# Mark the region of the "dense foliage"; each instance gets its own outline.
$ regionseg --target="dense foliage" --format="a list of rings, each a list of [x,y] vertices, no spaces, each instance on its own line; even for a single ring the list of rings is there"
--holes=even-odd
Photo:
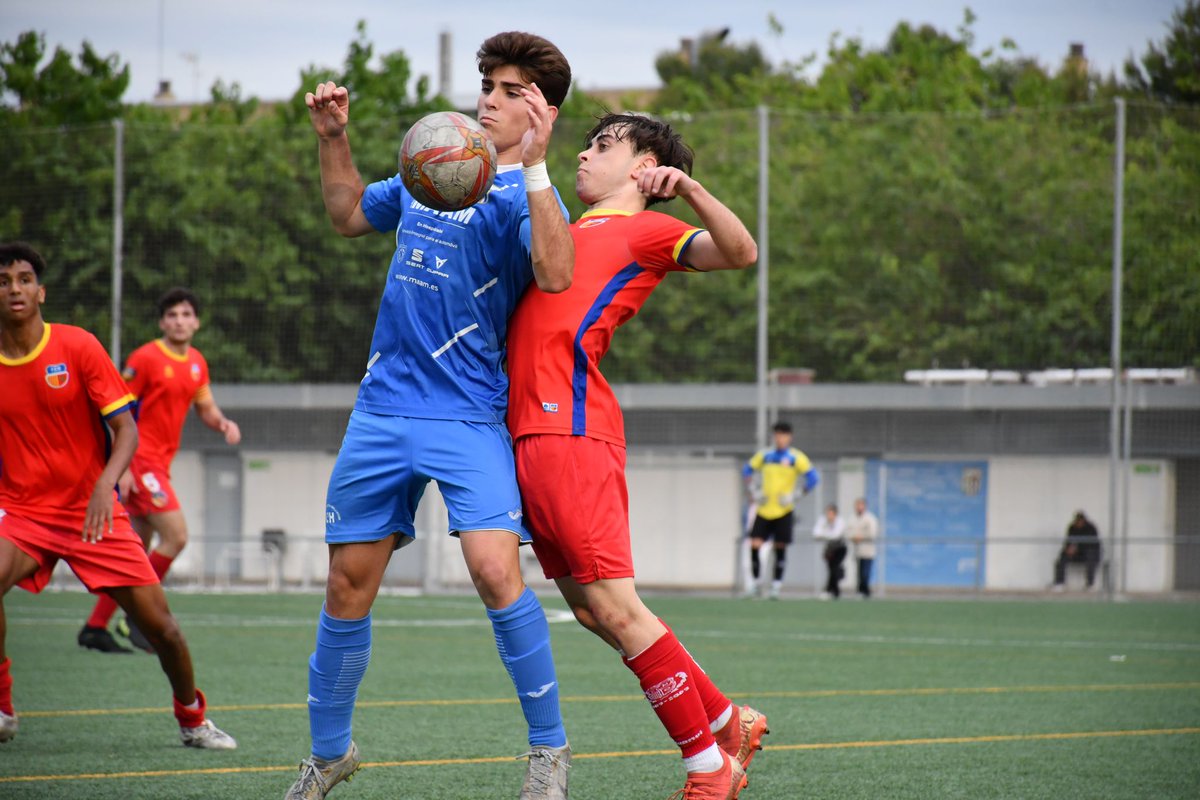
[[[697,152],[695,175],[758,232],[759,106],[769,106],[770,365],[812,367],[822,381],[895,381],[908,369],[939,365],[1019,369],[1107,364],[1111,299],[1115,96],[1129,97],[1124,228],[1124,342],[1127,364],[1200,366],[1200,113],[1195,106],[1198,68],[1185,57],[1196,36],[1197,2],[1188,0],[1162,45],[1151,44],[1139,71],[1128,65],[1125,83],[1098,75],[1076,54],[1052,71],[1017,55],[1014,43],[976,55],[969,14],[954,34],[900,22],[885,46],[872,50],[855,39],[832,38],[823,67],[814,76],[812,57],[771,66],[758,47],[705,37],[690,53],[662,53],[656,61],[664,84],[649,110],[670,118]],[[48,316],[108,334],[113,233],[115,120],[122,120],[124,155],[124,336],[126,348],[155,334],[152,300],[169,285],[190,284],[207,301],[201,343],[221,381],[354,381],[360,376],[391,241],[386,235],[348,242],[332,232],[321,206],[316,151],[302,97],[320,79],[333,79],[352,89],[351,132],[357,165],[367,181],[392,174],[401,134],[418,116],[445,105],[399,51],[377,57],[362,25],[341,69],[310,67],[290,101],[269,108],[232,86],[214,85],[211,102],[194,108],[121,107],[129,69],[84,47],[77,64],[60,49],[46,60],[44,42],[32,32],[0,48],[0,90],[16,102],[0,110],[10,152],[0,167],[0,236],[34,242],[50,259]],[[756,275],[752,271],[708,276],[671,276],[618,339],[605,369],[617,381],[749,381],[754,377]],[[598,105],[576,92],[557,123],[550,170],[574,217],[583,209],[571,193],[575,155]],[[676,201],[660,209],[691,219],[687,204]]]

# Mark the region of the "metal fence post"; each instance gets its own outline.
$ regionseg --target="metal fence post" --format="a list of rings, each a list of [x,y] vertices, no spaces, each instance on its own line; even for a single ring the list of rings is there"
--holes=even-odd
[[[124,154],[124,121],[116,118],[113,122],[114,136],[113,220],[112,270],[111,281],[111,323],[110,356],[115,364],[120,365],[121,361],[122,300],[123,284],[123,267],[122,263],[123,243]]]
[[[756,421],[756,448],[767,446],[768,314],[769,286],[768,282],[769,266],[769,140],[770,111],[766,105],[757,108],[759,135],[758,216],[758,265],[757,365],[756,374],[758,394]]]
[[[1119,97],[1115,101],[1116,124],[1114,166],[1113,238],[1112,251],[1111,393],[1110,406],[1110,447],[1108,533],[1110,561],[1117,556],[1116,550],[1118,519],[1118,476],[1121,452],[1121,394],[1122,384],[1120,378],[1122,358],[1121,339],[1123,264],[1123,199],[1125,144],[1125,100]],[[1106,590],[1110,600],[1116,593],[1115,581],[1109,580]],[[1123,552],[1117,575],[1125,575]]]

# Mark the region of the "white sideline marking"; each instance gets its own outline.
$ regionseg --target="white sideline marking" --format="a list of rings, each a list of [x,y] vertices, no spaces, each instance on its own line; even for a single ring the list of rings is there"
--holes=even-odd
[[[1092,641],[960,638],[803,633],[748,633],[744,631],[709,631],[688,632],[688,636],[728,639],[737,637],[777,642],[782,639],[802,641],[872,644],[910,644],[944,646],[983,647],[1005,647],[1092,648],[1115,652],[1119,652],[1123,649],[1132,649],[1200,652],[1200,643],[1182,642],[1130,642]]]
[[[317,618],[315,614],[309,617],[261,617],[249,619],[234,615],[191,614],[185,613],[175,613],[176,619],[185,627],[215,627],[249,629],[257,628],[310,627],[314,625]],[[390,628],[406,628],[491,626],[491,621],[481,614],[479,618],[463,619],[438,619],[372,618],[373,627]],[[10,614],[8,619],[9,625],[24,626],[63,625],[78,626],[80,620],[76,617],[58,616],[37,617]],[[574,622],[573,612],[566,610],[546,609],[545,614],[549,623]],[[482,604],[477,604],[473,607],[482,610]]]

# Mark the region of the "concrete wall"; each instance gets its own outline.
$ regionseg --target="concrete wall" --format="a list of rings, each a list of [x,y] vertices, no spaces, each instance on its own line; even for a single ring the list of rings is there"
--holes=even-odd
[[[629,457],[628,478],[634,560],[640,586],[732,589],[736,586],[742,502],[739,458],[666,456],[634,451]],[[1109,556],[1107,521],[1108,463],[1106,458],[998,457],[989,460],[985,589],[1032,590],[1046,587],[1067,524],[1076,509],[1085,509],[1101,529]],[[326,453],[244,451],[243,534],[245,548],[239,571],[242,579],[267,580],[269,561],[261,552],[261,531],[280,527],[288,533],[288,551],[283,563],[284,578],[320,587],[326,575],[327,555],[322,539],[325,488],[335,455]],[[1174,469],[1168,460],[1135,460],[1130,477],[1130,543],[1126,588],[1139,593],[1169,590],[1173,576],[1173,548],[1162,542],[1174,534]],[[418,541],[395,554],[387,576],[390,583],[462,588],[471,586],[456,539],[448,536],[445,507],[435,486],[429,486],[417,517]],[[849,458],[820,464],[823,476],[819,497],[806,499],[790,554],[786,587],[804,592],[824,581],[817,548],[810,535],[817,508],[833,499],[847,515],[865,488],[865,459]],[[176,581],[199,580],[204,546],[203,454],[184,450],[175,461],[173,476],[194,540],[172,570]],[[527,581],[537,588],[548,587],[530,549],[524,548],[523,565]],[[850,558],[844,587],[852,592],[855,572]],[[886,581],[886,563],[877,562],[877,570]]]

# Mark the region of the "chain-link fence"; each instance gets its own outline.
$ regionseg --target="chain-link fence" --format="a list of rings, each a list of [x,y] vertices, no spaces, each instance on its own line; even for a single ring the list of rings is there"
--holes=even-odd
[[[1115,263],[1121,267],[1120,366],[1181,369],[1182,381],[1200,369],[1200,108],[1131,103],[1120,125],[1112,103],[988,114],[833,115],[747,109],[680,116],[671,121],[695,150],[695,176],[755,233],[767,232],[763,261],[770,265],[764,297],[754,271],[671,276],[618,336],[604,366],[610,381],[638,388],[657,384],[752,385],[770,379],[865,386],[900,383],[911,369],[978,367],[1019,381],[1054,370],[1112,366]],[[173,126],[132,117],[116,125],[5,131],[8,153],[0,164],[0,238],[28,240],[48,258],[46,318],[88,327],[116,352],[126,353],[157,334],[154,301],[167,287],[186,284],[201,297],[203,327],[197,339],[216,383],[355,384],[361,376],[392,244],[390,234],[346,241],[332,230],[321,203],[316,141],[303,117],[268,110],[240,126],[181,117]],[[1198,485],[1200,405],[1193,394],[1153,408],[1139,394],[1127,407],[1117,392],[1108,408],[1042,408],[1038,419],[1007,435],[997,410],[989,423],[1001,435],[1025,437],[1005,452],[1052,453],[1038,444],[1067,438],[1078,452],[1096,452],[1098,418],[1120,415],[1121,423],[1107,432],[1114,459],[1133,455],[1175,459],[1171,480],[1181,488]],[[723,401],[648,405],[644,417],[631,416],[631,445],[644,428],[658,435],[691,421],[705,428],[704,446],[729,454],[755,445],[744,415]],[[935,408],[859,408],[860,421],[846,417],[844,443],[871,436],[871,446],[853,453],[895,453],[896,431],[913,431],[928,442],[962,424]],[[349,129],[358,170],[368,182],[394,174],[397,147],[411,119]],[[550,172],[574,219],[584,208],[572,193],[576,154],[593,119],[562,118],[556,124]],[[1184,496],[1163,499],[1176,504],[1173,529],[1180,536],[1200,534],[1200,510]],[[273,425],[303,438],[313,421],[300,415],[269,414]],[[759,369],[757,331],[767,321],[766,373]],[[790,390],[770,395],[770,409],[788,413]],[[655,207],[694,221],[682,200]],[[1117,151],[1124,150],[1120,195]]]

